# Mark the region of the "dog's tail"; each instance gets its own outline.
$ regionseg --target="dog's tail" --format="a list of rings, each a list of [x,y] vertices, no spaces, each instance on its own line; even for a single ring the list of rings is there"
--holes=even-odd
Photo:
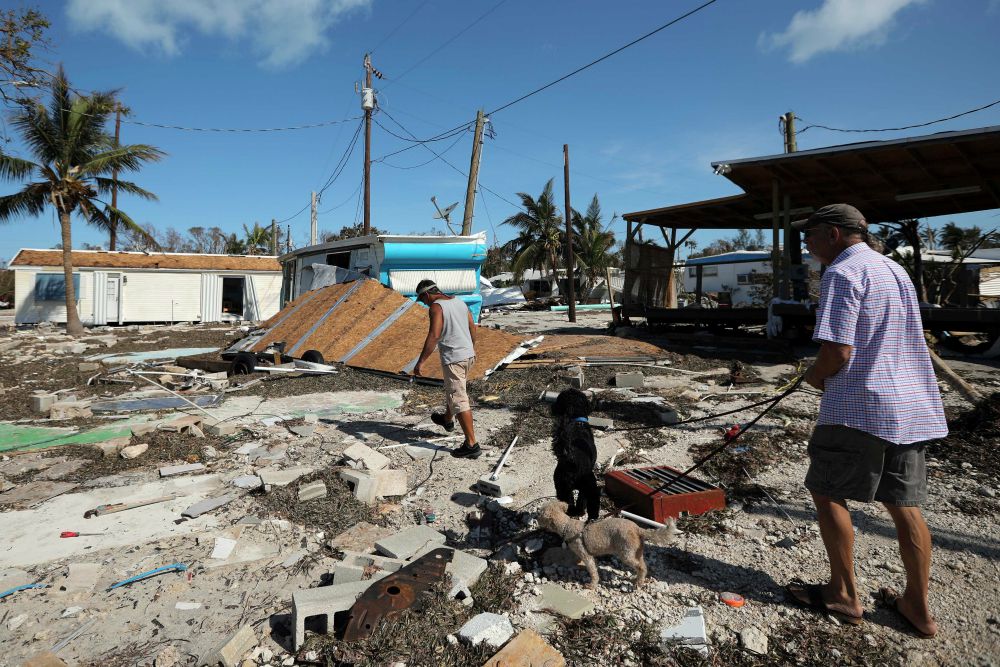
[[[667,520],[664,528],[650,529],[645,530],[642,537],[644,542],[659,546],[666,546],[676,542],[677,536],[682,533],[676,526],[676,520],[672,517]]]

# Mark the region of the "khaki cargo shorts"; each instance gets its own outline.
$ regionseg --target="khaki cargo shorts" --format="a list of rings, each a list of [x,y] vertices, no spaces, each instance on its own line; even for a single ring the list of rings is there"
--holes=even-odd
[[[876,501],[898,506],[919,506],[927,500],[927,478],[925,457],[926,441],[905,445],[898,445],[860,430],[840,425],[817,425],[808,444],[810,463],[805,480],[805,487],[815,493],[832,498],[868,502]]]
[[[473,357],[462,361],[446,365],[442,364],[444,387],[448,408],[452,415],[456,415],[471,409],[470,401],[468,395],[466,385],[468,375],[474,365],[475,357]]]

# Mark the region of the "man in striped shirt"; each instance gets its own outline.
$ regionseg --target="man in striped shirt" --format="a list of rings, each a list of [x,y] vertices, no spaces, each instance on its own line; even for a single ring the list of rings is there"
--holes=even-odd
[[[859,210],[847,204],[835,204],[818,209],[809,219],[792,224],[803,232],[807,250],[827,267],[822,279],[814,338],[821,346],[815,362],[807,372],[804,381],[824,392],[816,427],[809,444],[810,465],[805,482],[815,502],[821,535],[830,561],[831,575],[828,584],[791,584],[787,590],[799,602],[834,615],[850,624],[860,624],[864,612],[854,578],[853,558],[854,532],[846,501],[881,502],[894,521],[907,582],[902,596],[885,587],[879,594],[921,637],[932,637],[938,630],[928,604],[931,538],[918,505],[926,500],[925,443],[948,434],[938,387],[924,338],[917,294],[903,267],[867,246],[867,223]]]

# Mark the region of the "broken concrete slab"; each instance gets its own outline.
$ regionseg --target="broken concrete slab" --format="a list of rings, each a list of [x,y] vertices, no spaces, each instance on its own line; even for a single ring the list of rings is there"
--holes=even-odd
[[[402,496],[407,493],[407,476],[405,470],[391,469],[382,469],[374,472],[377,487],[376,492],[377,496],[382,497],[389,497]]]
[[[314,424],[305,424],[301,425],[294,425],[289,427],[289,430],[300,437],[306,438],[310,437],[314,434],[316,427]]]
[[[135,425],[130,429],[133,436],[141,437],[157,431],[157,423],[143,423]]]
[[[376,542],[375,547],[378,552],[393,558],[408,559],[418,552],[424,549],[429,545],[443,545],[446,539],[443,534],[425,525],[419,525],[404,530]]]
[[[766,634],[758,628],[753,626],[749,626],[740,632],[740,642],[741,646],[752,653],[759,655],[767,655],[768,651],[768,638]]]
[[[407,565],[407,561],[373,554],[357,553],[349,551],[343,551],[343,558],[342,563],[349,566],[365,568],[374,568],[388,572],[395,572]]]
[[[447,446],[435,443],[427,442],[416,442],[418,443],[409,444],[404,447],[404,452],[414,460],[423,460],[432,459],[441,452],[448,449]]]
[[[377,499],[378,481],[371,472],[360,470],[341,470],[338,476],[349,485],[356,499],[367,504],[371,504],[375,503]]]
[[[389,458],[364,444],[358,443],[349,447],[344,451],[343,455],[345,459],[356,464],[363,465],[365,469],[374,471],[386,468],[390,462]]]
[[[588,419],[590,425],[593,429],[606,430],[613,429],[614,423],[612,419],[590,416]]]
[[[370,585],[369,580],[296,591],[292,595],[292,604],[293,649],[297,651],[305,641],[305,624],[308,617],[322,616],[326,618],[326,626],[329,631],[333,629],[335,614],[349,610]]]
[[[566,662],[562,654],[550,645],[537,633],[529,628],[522,631],[501,650],[486,662],[482,667],[565,667]]]
[[[90,460],[71,460],[61,462],[48,468],[35,476],[35,480],[56,480],[89,465]]]
[[[118,452],[122,459],[134,459],[140,456],[147,451],[149,447],[149,443],[141,443],[124,447]]]
[[[319,498],[325,498],[327,494],[327,488],[323,481],[316,481],[311,483],[300,486],[298,493],[298,498],[299,502],[303,502]]]
[[[231,555],[237,544],[237,540],[235,539],[224,537],[216,537],[212,552],[209,557],[213,559],[218,559],[222,560],[226,559]]]
[[[206,469],[205,465],[201,463],[191,463],[171,466],[167,466],[159,468],[159,474],[161,478],[201,471]]]
[[[709,652],[703,611],[699,605],[687,609],[680,622],[676,625],[662,628],[660,634],[660,644],[666,651],[673,645],[681,645],[688,646],[707,656]]]
[[[252,489],[257,488],[263,485],[262,479],[256,475],[243,475],[230,480],[230,484],[238,488],[247,489]]]
[[[67,573],[65,579],[55,587],[55,591],[67,594],[84,593],[88,593],[93,590],[102,571],[102,566],[97,563],[70,563],[67,569]]]
[[[640,388],[644,386],[645,377],[642,372],[636,371],[629,371],[631,372],[616,373],[615,378],[615,386],[621,388]]]
[[[512,477],[501,472],[495,480],[491,478],[491,474],[484,475],[476,482],[476,487],[482,494],[496,498],[499,498],[513,495],[525,485],[525,480]]]
[[[484,612],[468,620],[457,633],[460,639],[474,646],[484,643],[494,648],[500,648],[513,636],[514,630],[508,618],[498,614]]]
[[[444,547],[452,552],[452,559],[446,567],[446,571],[451,577],[453,582],[461,582],[470,587],[474,586],[482,575],[488,568],[488,563],[485,559],[477,557],[462,550]],[[408,559],[413,561],[435,549],[441,548],[439,544],[434,544],[422,549]]]
[[[9,505],[20,508],[31,508],[62,494],[78,486],[73,483],[45,481],[33,481],[26,484],[21,485],[0,495],[0,505]]]
[[[102,442],[91,443],[87,446],[100,452],[103,458],[113,458],[118,455],[121,450],[129,446],[132,438],[126,437],[122,437]]]
[[[35,655],[21,663],[21,667],[67,667],[67,663],[50,651],[45,651]]]
[[[257,471],[257,474],[265,485],[283,487],[288,485],[295,481],[300,477],[310,474],[316,470],[312,467],[306,466],[300,466],[283,469],[272,467],[265,468]]]
[[[367,522],[359,522],[328,541],[328,546],[332,549],[364,553],[373,551],[375,542],[394,533],[392,528],[374,525]]]
[[[182,517],[195,518],[201,515],[224,506],[237,498],[239,494],[230,493],[216,497],[203,500],[190,506],[182,512]]]
[[[91,417],[93,415],[90,401],[59,401],[52,404],[49,414],[50,418],[54,420],[64,420]]]
[[[240,667],[243,656],[255,647],[258,643],[257,637],[251,625],[244,626],[231,637],[223,642],[209,654],[208,659],[204,661],[212,666],[221,662],[224,667]]]
[[[540,587],[541,595],[541,608],[561,615],[574,620],[582,617],[595,609],[594,603],[582,596],[572,591],[567,590],[554,583],[545,583]]]
[[[78,371],[82,373],[91,373],[99,371],[102,369],[102,365],[100,363],[90,362],[78,362]]]
[[[238,428],[236,424],[232,422],[226,422],[219,421],[215,422],[204,422],[204,432],[208,435],[216,437],[222,437],[234,435]]]

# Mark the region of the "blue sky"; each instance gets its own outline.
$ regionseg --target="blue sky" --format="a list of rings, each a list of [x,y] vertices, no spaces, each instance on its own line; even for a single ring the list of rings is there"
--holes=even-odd
[[[492,116],[495,138],[485,141],[480,182],[512,203],[521,190],[535,195],[554,176],[558,201],[562,204],[562,143],[570,144],[573,205],[582,210],[597,192],[606,216],[738,193],[737,188],[710,170],[709,162],[782,152],[777,116],[791,109],[805,122],[848,128],[899,126],[943,117],[1000,99],[996,68],[1000,58],[1000,0],[804,0],[800,2],[719,0],[710,7],[578,75]],[[476,108],[494,109],[620,46],[700,4],[697,0],[658,2],[443,0],[171,0],[68,0],[36,4],[52,20],[50,62],[63,62],[73,85],[81,89],[119,89],[134,121],[196,127],[269,128],[354,118],[361,114],[354,83],[362,79],[362,54],[374,48],[373,63],[386,77],[378,83],[381,124],[403,135],[390,117],[420,138],[429,137],[474,118]],[[160,196],[157,203],[122,197],[119,204],[138,221],[161,229],[218,226],[227,231],[294,215],[329,177],[360,121],[300,131],[248,133],[188,132],[124,123],[122,141],[157,145],[169,156],[133,178]],[[465,177],[437,159],[420,146],[373,165],[373,225],[397,233],[425,232],[435,225],[431,195],[443,205],[464,199]],[[355,221],[362,168],[360,143],[344,170],[321,197],[319,229],[336,230]],[[911,133],[848,135],[813,129],[799,136],[799,150],[850,142],[1000,124],[1000,106]],[[20,247],[49,247],[58,241],[58,229],[50,216],[8,224],[0,237],[0,258],[10,259]],[[473,227],[505,241],[512,233],[499,222],[516,211],[509,202],[481,190]],[[468,171],[471,133],[430,145],[462,171]],[[373,158],[410,145],[374,126]],[[298,245],[308,241],[308,209],[287,222]],[[106,243],[99,231],[75,223],[74,243]],[[999,225],[994,211],[955,218],[960,224]],[[703,247],[718,233],[700,232],[694,238]],[[2,183],[0,193],[13,192],[16,184]]]

